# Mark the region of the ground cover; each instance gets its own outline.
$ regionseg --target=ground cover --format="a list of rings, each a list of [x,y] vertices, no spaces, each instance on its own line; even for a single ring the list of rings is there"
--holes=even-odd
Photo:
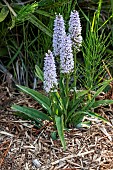
[[[112,107],[103,108],[99,108],[98,112],[109,120],[111,125],[104,124],[100,121],[92,119],[92,124],[90,128],[86,129],[85,128],[77,129],[75,128],[65,132],[65,138],[67,145],[66,151],[63,151],[61,144],[59,139],[55,140],[51,139],[51,133],[53,130],[53,124],[51,123],[45,122],[44,126],[40,129],[36,128],[35,126],[31,124],[31,121],[22,120],[16,116],[16,117],[11,109],[11,105],[15,103],[21,105],[25,105],[31,107],[38,108],[36,109],[41,109],[37,103],[29,97],[13,88],[9,88],[6,83],[5,83],[0,86],[0,98],[1,96],[0,105],[0,162],[1,170],[31,170],[35,169],[40,170],[62,170],[60,169],[69,170],[98,170],[96,169],[103,170],[109,170],[113,169],[113,126],[112,128],[113,122],[113,112]]]

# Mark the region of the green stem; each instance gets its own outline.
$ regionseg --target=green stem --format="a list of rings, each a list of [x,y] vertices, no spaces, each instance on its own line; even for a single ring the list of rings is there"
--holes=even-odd
[[[73,101],[73,105],[74,105],[76,97],[76,51],[77,50],[73,49],[74,57],[74,74],[73,72],[74,80],[74,88]]]
[[[65,76],[66,80],[65,78],[66,82],[65,90],[66,94],[65,99],[66,100],[65,105],[65,113],[64,122],[65,128],[66,126],[66,121],[65,121],[67,118],[68,111],[69,97],[69,75],[67,73]]]
[[[51,103],[51,116],[54,122],[55,111],[54,104],[54,97],[51,91],[49,94],[49,96]]]
[[[69,75],[67,73],[66,78],[66,96],[68,99],[69,95]]]
[[[74,88],[76,88],[76,50],[74,48],[73,52],[74,50]]]

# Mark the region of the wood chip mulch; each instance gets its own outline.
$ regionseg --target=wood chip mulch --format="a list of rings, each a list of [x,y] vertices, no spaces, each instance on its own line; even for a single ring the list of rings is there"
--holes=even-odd
[[[66,151],[64,152],[59,139],[53,140],[51,137],[51,133],[54,131],[52,123],[45,122],[45,126],[41,129],[37,129],[34,125],[32,125],[30,121],[22,120],[19,118],[14,116],[13,112],[10,107],[13,103],[17,103],[31,106],[36,108],[40,107],[30,98],[22,93],[18,94],[14,91],[10,92],[10,91],[7,87],[1,86],[0,89],[0,98],[1,96],[0,103],[0,169],[3,170],[113,170],[113,115],[112,110],[107,112],[106,116],[109,120],[111,124],[105,124],[98,120],[92,119],[92,126],[88,129],[83,128],[81,129],[70,129],[69,131],[65,131],[65,137],[67,145]],[[104,108],[103,110],[104,114],[105,114]]]

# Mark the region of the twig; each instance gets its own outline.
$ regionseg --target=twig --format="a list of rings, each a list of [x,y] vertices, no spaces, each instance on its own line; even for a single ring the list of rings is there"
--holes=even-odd
[[[14,16],[16,17],[17,15],[15,12],[6,0],[3,0],[3,1],[7,6]]]
[[[9,140],[8,140],[4,141],[4,142],[0,144],[0,148],[4,146],[5,145],[11,141]]]
[[[53,165],[57,164],[62,161],[63,161],[76,157],[82,157],[89,154],[94,152],[94,150],[90,150],[92,151],[88,151],[83,153],[78,153],[77,155],[73,154],[66,157],[60,159],[56,161],[51,163]]]
[[[0,134],[5,135],[12,137],[15,135],[9,133],[5,131],[0,131]]]
[[[12,143],[12,141],[11,141],[7,148],[8,149],[4,152],[3,157],[2,159],[1,157],[0,163],[0,167],[1,167],[4,161],[5,157],[6,157]]]

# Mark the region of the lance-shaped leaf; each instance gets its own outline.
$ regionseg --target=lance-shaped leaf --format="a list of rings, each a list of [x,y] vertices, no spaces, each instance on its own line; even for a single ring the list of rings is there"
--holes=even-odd
[[[43,72],[39,67],[38,65],[35,66],[36,72],[36,76],[43,82],[44,81],[44,77]]]
[[[89,99],[89,101],[85,106],[83,109],[83,110],[87,110],[91,109],[93,105],[95,102],[95,98],[108,86],[111,81],[112,80],[106,80],[108,81],[104,81],[101,85],[100,83],[100,88],[98,89],[94,95],[90,101]]]
[[[63,121],[63,117],[58,117],[60,116],[55,115],[55,120],[58,133],[59,136],[63,147],[65,151],[66,148],[66,145],[64,137],[64,128]]]
[[[9,12],[8,8],[7,7],[3,7],[1,10],[0,15],[0,22],[4,21],[7,16]]]
[[[79,116],[84,115],[85,116],[86,115],[90,115],[88,116],[94,117],[103,121],[107,123],[108,123],[108,120],[98,114],[94,112],[88,111],[84,111],[80,110],[82,111],[78,111],[74,114],[73,114],[72,118],[74,118],[74,116],[79,115]]]
[[[48,114],[51,114],[50,103],[50,101],[48,97],[44,95],[43,95],[40,93],[34,90],[27,87],[22,86],[18,85],[16,86],[18,87],[24,92],[28,94],[32,97],[45,109],[50,113]]]
[[[92,108],[96,108],[101,106],[105,106],[111,104],[113,104],[113,100],[97,100],[99,101],[95,101],[92,106]]]
[[[11,108],[16,111],[23,113],[23,115],[25,115],[29,117],[31,119],[33,119],[37,121],[37,119],[42,120],[47,120],[51,121],[51,118],[46,114],[38,110],[31,108],[30,108],[23,106],[13,105]]]

